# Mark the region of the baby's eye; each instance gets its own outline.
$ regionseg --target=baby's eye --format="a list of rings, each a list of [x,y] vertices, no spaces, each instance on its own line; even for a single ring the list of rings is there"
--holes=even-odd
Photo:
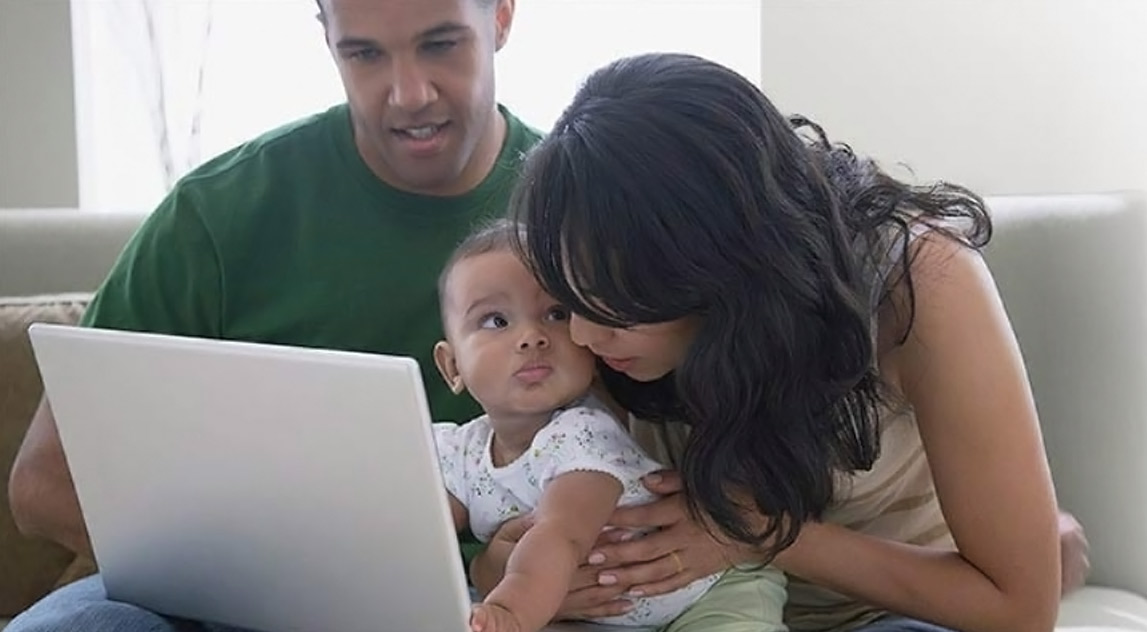
[[[494,313],[484,316],[479,322],[479,327],[483,329],[502,329],[508,326],[508,321],[505,316],[499,313]]]
[[[567,321],[569,318],[569,311],[563,307],[553,307],[547,312],[546,319],[550,321]]]

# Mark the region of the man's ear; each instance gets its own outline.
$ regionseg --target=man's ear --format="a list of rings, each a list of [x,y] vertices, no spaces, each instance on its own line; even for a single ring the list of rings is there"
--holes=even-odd
[[[460,394],[466,389],[461,376],[458,371],[453,350],[449,342],[444,340],[439,342],[434,346],[433,354],[436,366],[440,374],[452,392],[456,395]]]
[[[330,42],[328,17],[322,0],[316,0],[317,10],[315,17],[322,27],[323,31],[324,42],[329,48]]]
[[[515,0],[497,0],[497,6],[495,9],[495,24],[496,28],[495,37],[495,50],[500,51],[508,40],[512,25],[515,7]]]

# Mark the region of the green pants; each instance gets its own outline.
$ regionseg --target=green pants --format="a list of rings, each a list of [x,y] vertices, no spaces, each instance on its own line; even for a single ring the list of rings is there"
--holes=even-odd
[[[669,625],[662,632],[782,632],[787,629],[782,619],[786,596],[786,579],[782,572],[771,567],[750,570],[734,569],[729,571],[699,600]]]

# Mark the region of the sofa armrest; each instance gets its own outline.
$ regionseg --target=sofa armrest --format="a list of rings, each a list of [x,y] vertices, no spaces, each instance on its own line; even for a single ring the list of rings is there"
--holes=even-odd
[[[1147,596],[1147,539],[1142,531],[1147,523],[1147,464],[1147,205],[1141,192],[1111,194],[990,198],[997,232],[986,254],[1024,354],[1061,507],[1076,514],[1085,527],[1092,549],[1092,584],[1126,589]]]
[[[0,473],[0,541],[0,617],[13,616],[63,580],[94,571],[91,561],[77,559],[73,553],[51,542],[23,537],[18,531],[12,517],[7,496],[7,478],[13,462],[43,391],[42,384],[27,333],[28,326],[35,322],[73,324],[79,319],[90,298],[87,293],[17,298],[0,298]]]

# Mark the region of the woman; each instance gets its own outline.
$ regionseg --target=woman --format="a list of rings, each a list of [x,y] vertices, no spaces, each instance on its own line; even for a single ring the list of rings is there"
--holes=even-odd
[[[598,355],[603,381],[612,395],[639,420],[633,429],[678,466],[680,479],[668,475],[654,490],[684,492],[642,512],[618,513],[612,524],[666,528],[637,542],[602,547],[589,559],[601,589],[655,594],[738,562],[772,562],[791,575],[786,621],[793,629],[1046,631],[1053,628],[1061,586],[1056,503],[1022,359],[998,294],[978,251],[990,238],[990,220],[980,197],[953,184],[915,187],[894,180],[807,121],[785,119],[750,82],[720,65],[687,55],[655,54],[619,60],[590,77],[543,143],[529,157],[512,207],[529,235],[520,246],[546,291],[572,308],[571,335]],[[479,586],[500,555],[496,546],[474,566]],[[622,599],[590,610],[624,609]]]

